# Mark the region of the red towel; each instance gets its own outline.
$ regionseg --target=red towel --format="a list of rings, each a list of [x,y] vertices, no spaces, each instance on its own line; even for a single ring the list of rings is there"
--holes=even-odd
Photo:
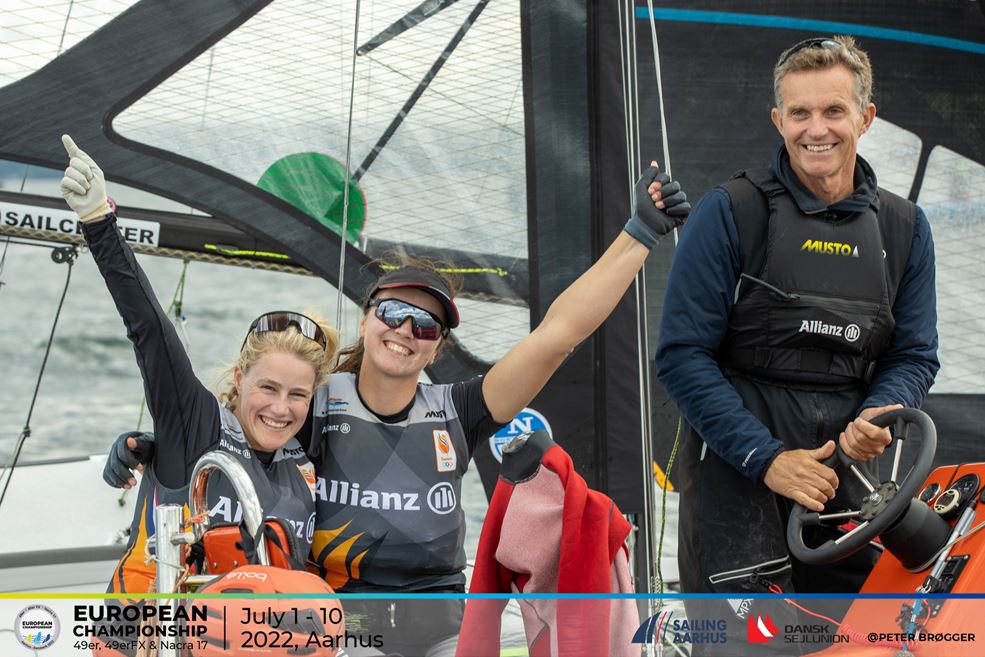
[[[543,432],[536,432],[518,453],[507,455],[483,525],[469,593],[519,592],[530,593],[632,593],[625,540],[632,528],[609,497],[591,489],[574,469],[569,455]],[[531,657],[567,657],[639,654],[639,648],[630,642],[640,620],[634,600],[539,599],[520,601]],[[501,615],[505,600],[471,600],[467,603],[456,657],[484,657],[500,654]]]

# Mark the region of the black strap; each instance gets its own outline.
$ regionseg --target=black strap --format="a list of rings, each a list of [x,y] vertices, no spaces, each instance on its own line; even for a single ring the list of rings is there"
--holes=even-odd
[[[255,537],[251,537],[242,521],[239,525],[241,540],[236,546],[243,551],[249,564],[259,564],[259,559],[256,547],[263,538],[268,539],[269,543],[281,551],[291,568],[295,570],[305,570],[304,565],[297,560],[294,555],[295,550],[289,549],[292,545],[285,548],[278,535],[270,524],[272,522],[278,522],[284,529],[286,535],[290,537],[289,527],[286,526],[277,519],[268,519],[260,527]]]
[[[853,355],[822,351],[782,348],[755,347],[751,348],[732,348],[723,354],[724,364],[729,367],[744,371],[760,369],[786,370],[800,372],[810,372],[853,377],[869,383],[875,371],[876,362],[865,360]]]
[[[915,231],[917,214],[916,205],[912,202],[881,188],[878,190],[879,208],[879,224],[886,253],[886,264],[888,272],[890,307],[894,304],[897,291],[910,255],[913,236]]]
[[[786,192],[767,169],[755,169],[736,173],[728,182],[722,185],[730,197],[732,215],[739,238],[740,260],[740,273],[746,273],[757,277],[761,276],[765,266],[769,219],[768,197]]]
[[[198,542],[191,544],[188,555],[186,559],[186,565],[190,566],[198,573],[204,573],[204,568],[205,550],[203,541],[198,541]]]

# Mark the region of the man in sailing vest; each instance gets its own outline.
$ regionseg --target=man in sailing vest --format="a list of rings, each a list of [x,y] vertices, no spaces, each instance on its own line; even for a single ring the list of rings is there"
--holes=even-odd
[[[876,559],[875,549],[866,549],[831,567],[808,567],[788,555],[784,528],[793,502],[815,511],[856,508],[864,493],[855,477],[841,476],[820,462],[833,453],[836,440],[850,457],[869,462],[890,442],[890,434],[867,421],[896,405],[920,407],[938,371],[934,255],[930,226],[920,207],[879,188],[870,165],[857,155],[857,143],[875,118],[870,61],[850,37],[808,39],[783,52],[774,70],[775,104],[771,119],[784,140],[768,168],[746,170],[706,195],[695,206],[675,254],[667,289],[656,361],[660,379],[688,422],[682,438],[679,554],[682,589],[688,592],[767,592],[772,584],[787,592],[857,592]],[[727,651],[746,639],[750,604],[736,603],[726,613],[734,613]],[[698,654],[715,652],[711,646],[695,646]],[[824,526],[817,531],[824,536],[838,530]],[[778,649],[789,653],[791,646],[776,641]]]

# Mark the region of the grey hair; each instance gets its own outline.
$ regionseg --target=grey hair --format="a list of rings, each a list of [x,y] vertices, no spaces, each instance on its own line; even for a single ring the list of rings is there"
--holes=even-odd
[[[873,77],[870,61],[866,53],[858,47],[851,36],[837,35],[829,40],[838,43],[840,47],[807,47],[788,55],[798,44],[781,54],[774,68],[774,100],[777,108],[782,108],[781,85],[783,78],[790,72],[810,70],[826,70],[839,65],[846,67],[854,76],[856,101],[860,111],[864,113],[872,98],[873,88]]]

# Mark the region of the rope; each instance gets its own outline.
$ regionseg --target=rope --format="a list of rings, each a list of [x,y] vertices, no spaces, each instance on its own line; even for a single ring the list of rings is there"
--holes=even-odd
[[[189,260],[184,258],[182,270],[179,276],[178,282],[170,303],[165,313],[170,314],[173,309],[174,317],[173,322],[181,340],[187,352],[189,345],[187,335],[184,329],[184,325],[187,319],[183,311],[183,297]]]
[[[658,102],[661,128],[664,162],[664,169],[668,176],[672,176],[669,148],[669,137],[667,127],[659,52],[658,40],[656,30],[653,4],[652,0],[647,0],[649,15],[649,21],[658,95]],[[678,243],[678,228],[674,227],[673,232],[675,249]]]
[[[57,48],[56,57],[61,54],[71,15],[74,4],[74,0],[70,0],[62,30],[59,43]]]
[[[658,552],[656,561],[657,565],[658,589],[658,594],[662,596],[664,589],[664,582],[661,563],[663,543],[666,525],[666,511],[667,493],[670,482],[670,478],[671,470],[675,461],[679,445],[679,440],[682,427],[682,417],[679,415],[675,437],[664,475],[664,480],[662,488],[662,508],[660,528],[660,533],[657,548]]]
[[[639,409],[640,417],[641,459],[643,467],[643,526],[647,529],[643,535],[644,571],[641,575],[645,577],[647,591],[654,591],[654,564],[655,520],[653,516],[653,480],[650,465],[652,461],[650,391],[646,310],[645,264],[636,276],[634,283],[634,295],[637,312],[638,386],[640,397]],[[625,131],[627,184],[631,205],[635,202],[634,185],[641,172],[640,161],[642,157],[639,129],[638,84],[638,71],[636,65],[635,8],[633,2],[623,2],[619,26],[621,68],[623,87],[623,106],[625,121]],[[662,601],[655,602],[651,599],[647,604],[649,616],[662,606]],[[647,655],[652,654],[654,647],[648,646]]]
[[[7,478],[4,484],[3,490],[0,494],[0,506],[1,508],[23,446],[26,440],[31,434],[30,423],[51,348],[60,314],[64,304],[69,286],[74,262],[78,254],[78,249],[73,246],[52,250],[52,259],[56,262],[64,262],[68,264],[68,269],[65,283],[52,325],[36,384],[31,400],[24,428],[19,436],[12,461],[9,467],[4,469],[7,474]]]
[[[6,258],[9,246],[11,241],[9,236],[5,239],[5,243],[3,253],[1,258],[0,256],[0,289],[2,289],[4,282],[2,279],[5,263]]]
[[[248,252],[240,251],[224,254],[219,250],[214,254],[164,247],[153,247],[131,243],[130,245],[134,253],[175,258],[192,261],[247,267],[253,269],[290,273],[310,276],[314,275],[307,269],[301,266],[254,260],[240,259],[229,256],[276,257],[280,254],[269,254],[258,252]],[[70,235],[22,227],[0,226],[0,235],[24,239],[75,245],[81,247],[85,247],[85,240],[80,236]],[[35,246],[54,247],[24,242],[13,241],[14,243]]]
[[[356,0],[352,55],[351,62],[350,91],[346,139],[346,152],[344,169],[346,177],[343,190],[343,213],[340,240],[339,272],[338,276],[336,320],[335,325],[341,344],[344,333],[342,321],[344,277],[346,254],[350,188],[351,141],[355,86],[356,59],[358,52],[358,35],[361,0]]]
[[[647,0],[648,16],[657,89],[663,154],[663,169],[668,176],[672,176],[672,171],[669,147],[669,134],[667,126],[658,39],[654,15],[653,0]],[[666,511],[667,487],[670,481],[670,475],[680,444],[680,438],[683,421],[683,417],[679,416],[673,444],[665,472],[664,486],[662,488],[662,508],[658,546],[657,567],[658,592],[662,595],[664,588],[664,581],[661,562],[666,524]],[[675,226],[673,232],[675,249],[678,243],[678,230]]]

